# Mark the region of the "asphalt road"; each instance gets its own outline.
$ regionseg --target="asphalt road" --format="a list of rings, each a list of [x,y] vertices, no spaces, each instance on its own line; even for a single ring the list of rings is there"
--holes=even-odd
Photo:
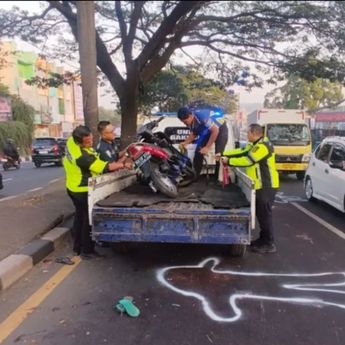
[[[4,189],[0,190],[0,200],[3,198],[20,194],[28,191],[34,189],[39,188],[47,184],[51,181],[57,178],[64,176],[64,171],[62,167],[56,167],[55,165],[45,164],[40,167],[41,168],[36,168],[32,162],[22,162],[20,170],[11,169],[7,171],[3,171],[2,165],[0,168],[0,171],[3,176]]]
[[[126,254],[119,254],[108,248],[101,249],[107,256],[100,260],[78,262],[73,266],[62,266],[53,262],[56,256],[72,253],[70,247],[66,245],[32,270],[29,274],[8,290],[0,294],[0,330],[4,330],[5,320],[8,335],[2,344],[80,345],[114,344],[129,345],[145,344],[156,345],[202,345],[206,344],[231,345],[344,345],[345,331],[345,262],[344,239],[328,229],[337,228],[341,234],[345,229],[345,218],[343,214],[321,203],[309,203],[305,201],[302,190],[302,183],[288,177],[282,179],[282,187],[274,209],[274,219],[278,252],[270,255],[261,255],[248,252],[244,258],[230,258],[225,246],[145,244]],[[133,296],[142,314],[136,319],[118,313],[111,308],[114,302],[126,295]],[[326,219],[328,226],[322,225],[313,215]],[[309,216],[298,209],[296,205],[310,211]]]

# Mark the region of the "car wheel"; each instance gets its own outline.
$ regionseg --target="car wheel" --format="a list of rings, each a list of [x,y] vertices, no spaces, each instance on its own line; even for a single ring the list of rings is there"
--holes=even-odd
[[[308,200],[308,201],[312,201],[316,199],[313,196],[313,189],[312,182],[310,177],[308,177],[306,178],[305,187],[305,193]]]
[[[35,167],[38,168],[42,165],[41,164],[40,162],[34,162]]]

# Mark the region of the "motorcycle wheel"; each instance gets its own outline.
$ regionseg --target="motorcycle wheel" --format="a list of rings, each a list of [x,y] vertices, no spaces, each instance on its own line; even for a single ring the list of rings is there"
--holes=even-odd
[[[5,163],[3,165],[3,170],[6,171],[9,169],[8,165],[9,164]]]
[[[160,172],[158,164],[154,163],[151,162],[151,178],[155,187],[162,193],[166,195],[171,198],[173,198],[177,197],[178,193],[177,187],[176,186],[167,175],[163,174]]]

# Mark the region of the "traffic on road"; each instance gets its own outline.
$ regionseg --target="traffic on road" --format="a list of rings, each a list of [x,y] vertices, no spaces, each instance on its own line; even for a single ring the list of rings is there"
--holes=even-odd
[[[63,177],[64,172],[62,167],[58,167],[54,165],[49,164],[41,166],[40,168],[36,168],[32,162],[28,161],[29,162],[21,162],[21,166],[20,169],[12,169],[5,171],[0,167],[1,173],[3,177],[3,182],[4,188],[0,192],[0,200],[13,196],[18,195],[23,193],[41,188],[51,182]]]

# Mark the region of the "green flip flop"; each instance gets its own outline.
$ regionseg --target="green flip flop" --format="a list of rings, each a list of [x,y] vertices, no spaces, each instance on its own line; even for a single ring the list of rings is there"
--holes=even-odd
[[[115,307],[118,311],[122,313],[126,312],[129,316],[134,317],[138,317],[140,314],[140,310],[134,305],[132,297],[125,297],[118,301],[118,302],[115,306]]]

